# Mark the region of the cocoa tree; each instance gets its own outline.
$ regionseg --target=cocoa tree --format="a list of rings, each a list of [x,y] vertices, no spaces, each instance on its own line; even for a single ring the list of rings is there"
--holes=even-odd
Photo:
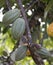
[[[1,44],[4,48],[1,53],[0,59],[1,61],[1,65],[13,65],[17,62],[15,61],[19,61],[23,59],[28,56],[28,57],[32,57],[32,58],[36,65],[45,65],[44,60],[45,58],[49,63],[51,65],[53,64],[53,58],[52,51],[49,50],[49,51],[45,48],[46,46],[44,48],[44,40],[50,38],[48,39],[52,41],[51,44],[53,41],[52,42],[53,38],[53,27],[52,29],[53,24],[52,22],[53,18],[52,13],[53,9],[52,11],[53,4],[53,0],[31,0],[27,1],[29,0],[24,1],[26,0],[4,0],[0,2],[0,8],[4,7],[3,11],[2,11],[4,15],[2,21],[1,23],[0,21],[0,33],[4,34],[3,35],[1,35],[5,37],[1,38],[2,42],[2,44]],[[11,43],[12,41],[13,43],[12,45],[9,41],[11,47],[11,49],[12,47],[11,52],[6,52],[9,50],[5,50],[8,48],[6,44],[8,44],[4,41],[7,41],[7,37],[8,39],[10,36]],[[15,2],[16,3],[16,7],[13,9],[12,10],[12,6]],[[32,14],[30,15],[26,12],[29,12],[30,10]],[[43,32],[42,29],[44,27],[45,30]],[[44,21],[44,25],[42,26],[41,25]],[[49,25],[48,29],[47,30],[47,25]],[[40,21],[40,17],[41,19],[43,21]],[[47,43],[49,43],[48,41]],[[4,42],[5,44],[3,44]],[[13,45],[13,48],[12,46]]]

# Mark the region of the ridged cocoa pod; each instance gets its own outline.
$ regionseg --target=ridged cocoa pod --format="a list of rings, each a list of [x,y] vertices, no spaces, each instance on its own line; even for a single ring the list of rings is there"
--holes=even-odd
[[[4,14],[3,21],[4,22],[2,22],[4,26],[7,26],[12,23],[19,17],[20,17],[20,10],[18,9],[12,9],[14,10],[10,10]]]
[[[23,18],[19,18],[15,20],[12,26],[12,36],[15,38],[13,39],[17,39],[17,40],[24,34],[25,28],[25,20]]]

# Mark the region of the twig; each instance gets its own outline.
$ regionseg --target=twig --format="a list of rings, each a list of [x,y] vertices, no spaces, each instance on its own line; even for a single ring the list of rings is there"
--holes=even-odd
[[[6,0],[6,4],[9,10],[11,9],[11,7],[10,0]]]
[[[34,6],[35,6],[35,3],[37,3],[37,0],[34,1],[29,5],[25,11],[26,11],[26,12]]]

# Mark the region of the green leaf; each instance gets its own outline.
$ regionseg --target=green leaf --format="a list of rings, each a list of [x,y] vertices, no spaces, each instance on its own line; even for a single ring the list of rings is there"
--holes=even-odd
[[[44,15],[44,19],[46,19],[48,13],[53,5],[53,0],[50,0],[48,4],[45,9]]]
[[[5,2],[5,0],[0,0],[0,8],[6,5]]]
[[[48,2],[49,1],[51,0],[40,0],[42,1],[42,2],[47,4]]]
[[[32,39],[34,43],[35,43],[38,38],[38,34],[37,31],[35,31],[31,33],[32,35]]]
[[[32,39],[34,43],[38,40],[40,39],[40,31],[36,26],[35,28],[31,34],[32,35]]]
[[[0,0],[0,8],[5,7],[6,7],[6,2],[5,1],[7,0]],[[10,0],[11,5],[14,5],[15,1],[16,0]]]
[[[8,31],[10,27],[8,26],[3,28],[5,29],[2,31],[4,35],[7,31]]]
[[[5,51],[3,51],[3,55],[6,56],[9,54]]]

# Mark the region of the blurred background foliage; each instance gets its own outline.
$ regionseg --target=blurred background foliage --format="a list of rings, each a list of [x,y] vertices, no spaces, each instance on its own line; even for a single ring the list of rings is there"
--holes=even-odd
[[[23,3],[23,6],[24,6],[27,16],[27,17],[29,21],[30,29],[31,31],[33,42],[37,42],[37,43],[40,43],[44,47],[50,51],[52,51],[53,54],[53,38],[50,37],[50,36],[47,35],[47,28],[51,22],[53,22],[53,5],[52,4],[53,4],[53,0],[22,0]],[[0,21],[0,58],[1,56],[6,56],[9,55],[13,51],[13,49],[17,41],[12,38],[12,36],[11,36],[11,28],[9,27],[6,28],[2,26],[2,24],[1,23],[2,21]],[[15,65],[35,65],[35,64],[31,57],[28,57],[28,56],[22,60],[21,61],[15,62]],[[0,10],[2,12],[2,15],[4,15],[6,11],[7,12],[8,11],[8,8],[7,8],[5,0],[0,0]],[[18,7],[16,3],[16,0],[10,0],[11,4],[12,10],[13,8],[17,8]],[[45,14],[44,13],[47,12],[47,10],[49,10],[46,19],[44,20],[43,18],[44,18],[44,16]],[[50,63],[46,59],[44,61],[45,62],[45,65],[50,65]],[[48,5],[49,2],[52,1],[52,3],[50,3],[50,5]],[[35,5],[34,2],[36,2]],[[0,60],[0,63],[2,65]],[[49,6],[50,8],[48,8]],[[50,6],[51,5],[51,7]],[[31,13],[29,14],[29,13]],[[37,2],[36,1],[37,1]],[[2,10],[2,11],[1,10]],[[1,17],[1,16],[0,16]],[[45,25],[46,24],[46,25]]]

